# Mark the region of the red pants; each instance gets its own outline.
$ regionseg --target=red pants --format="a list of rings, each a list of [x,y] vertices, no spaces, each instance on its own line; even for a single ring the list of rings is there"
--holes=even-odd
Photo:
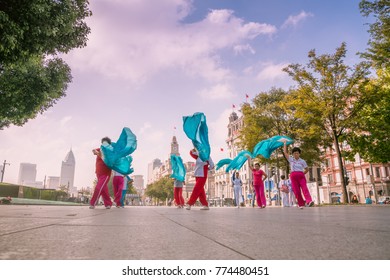
[[[266,207],[267,203],[266,204],[266,199],[265,195],[264,186],[263,184],[258,184],[260,185],[254,185],[255,192],[256,196],[256,200],[258,205],[258,207]]]
[[[97,203],[100,196],[102,196],[103,200],[105,206],[112,206],[112,202],[109,194],[108,187],[107,185],[110,178],[110,176],[106,175],[98,175],[97,178],[98,180],[92,197],[90,203],[91,206],[95,206]]]
[[[208,202],[207,201],[205,192],[204,188],[205,182],[206,184],[207,177],[196,177],[196,182],[194,188],[190,197],[187,203],[189,205],[194,205],[197,199],[199,198],[200,201],[203,206],[208,206]]]
[[[312,200],[310,193],[307,186],[305,174],[302,172],[292,172],[290,175],[290,179],[292,187],[292,189],[297,200],[298,207],[299,206],[305,206],[305,201],[306,199],[306,203],[309,204]],[[302,196],[302,192],[305,198],[305,200],[304,200]]]
[[[184,206],[184,199],[182,195],[183,188],[181,187],[175,187],[174,190],[174,197],[176,204],[176,205],[180,206]]]
[[[124,185],[124,180],[123,176],[114,176],[113,180],[112,184],[113,183],[114,201],[116,204],[116,206],[120,206],[121,204],[122,192]]]

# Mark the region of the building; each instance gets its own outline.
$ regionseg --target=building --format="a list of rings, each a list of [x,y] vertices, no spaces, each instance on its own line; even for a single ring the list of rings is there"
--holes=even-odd
[[[133,181],[133,185],[135,189],[136,189],[138,194],[143,195],[144,193],[144,180],[143,175],[133,175],[132,177]]]
[[[56,176],[48,176],[46,180],[45,188],[46,187],[48,189],[58,189],[60,186],[60,177]]]
[[[157,172],[158,168],[162,165],[162,163],[160,159],[154,159],[153,162],[148,164],[148,172],[147,176],[148,176],[147,180],[147,184],[150,184],[156,181],[158,176]]]
[[[70,150],[66,156],[64,162],[63,160],[61,165],[60,182],[60,187],[62,186],[69,187],[69,191],[71,188],[73,191],[74,187],[75,165],[76,164],[74,155],[72,150],[70,148]]]
[[[343,159],[343,163],[345,170],[346,177],[348,177],[348,183],[347,188],[349,201],[353,195],[357,195],[359,202],[364,203],[366,197],[370,197],[373,201],[377,201],[379,196],[390,194],[390,163],[381,164],[375,163],[369,163],[360,158],[359,154],[355,154],[354,161],[350,161]],[[330,148],[325,151],[325,159],[323,163],[321,171],[322,183],[320,190],[320,194],[321,202],[329,203],[337,201],[339,197],[342,199],[342,182],[343,178],[340,178],[340,169],[335,149]],[[341,149],[349,149],[348,145],[344,143]]]
[[[20,163],[19,173],[18,178],[18,183],[19,185],[30,186],[35,186],[37,171],[37,166],[36,164],[28,163]]]

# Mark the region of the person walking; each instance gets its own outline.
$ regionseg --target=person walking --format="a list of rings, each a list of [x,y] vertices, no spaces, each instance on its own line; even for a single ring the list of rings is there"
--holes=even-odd
[[[307,165],[306,161],[300,158],[301,153],[301,149],[295,146],[292,150],[292,157],[287,152],[287,147],[286,140],[285,138],[283,151],[285,156],[289,161],[291,173],[290,174],[290,178],[292,189],[297,200],[298,207],[302,210],[306,200],[306,206],[310,207],[314,206],[314,202],[312,198],[308,189],[305,175],[309,169]],[[305,199],[302,198],[302,192]]]
[[[238,208],[240,208],[240,206],[242,198],[242,181],[239,176],[239,172],[235,172],[234,174],[233,172],[232,182],[234,190],[234,194],[236,206]]]
[[[279,183],[279,188],[281,195],[282,203],[283,207],[289,207],[291,206],[290,197],[290,189],[287,181],[285,175],[281,175],[281,179]]]
[[[252,167],[253,186],[255,190],[257,204],[259,208],[265,208],[267,204],[264,188],[264,181],[267,177],[267,176],[264,171],[260,169],[260,164],[255,162],[254,167]]]
[[[102,158],[102,154],[100,148],[92,150],[93,153],[96,157],[96,165],[95,172],[97,177],[97,181],[92,197],[90,201],[90,209],[94,209],[101,195],[102,199],[103,197],[103,202],[106,208],[106,209],[110,209],[112,205],[112,202],[109,194],[108,185],[107,185],[111,175],[111,169],[107,167]],[[110,138],[104,137],[101,141],[102,144],[111,144]]]
[[[209,210],[208,204],[204,188],[207,179],[208,171],[214,168],[214,164],[210,156],[209,161],[203,161],[200,159],[198,151],[195,148],[190,151],[190,155],[196,160],[194,173],[195,179],[195,185],[190,197],[187,203],[186,209],[191,211],[191,206],[193,206],[198,198],[203,206],[200,210]]]

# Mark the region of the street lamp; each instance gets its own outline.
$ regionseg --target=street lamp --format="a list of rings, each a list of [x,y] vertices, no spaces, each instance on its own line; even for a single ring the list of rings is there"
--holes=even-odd
[[[3,182],[4,175],[5,171],[5,167],[7,164],[10,165],[10,163],[7,163],[6,160],[4,160],[3,165],[1,178],[1,182]]]

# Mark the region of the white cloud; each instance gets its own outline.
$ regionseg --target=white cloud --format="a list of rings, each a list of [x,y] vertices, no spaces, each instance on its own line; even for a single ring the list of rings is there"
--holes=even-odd
[[[213,81],[220,81],[229,77],[231,71],[223,66],[218,55],[219,51],[229,49],[237,52],[237,46],[246,46],[248,41],[262,35],[269,35],[276,32],[276,27],[268,24],[252,22],[246,22],[242,19],[235,16],[232,10],[211,10],[203,20],[192,23],[183,23],[182,20],[192,12],[192,2],[188,0],[162,1],[117,1],[112,4],[110,0],[90,2],[95,15],[88,21],[92,31],[86,48],[72,52],[65,57],[73,69],[90,70],[112,77],[124,78],[136,84],[143,83],[161,71],[169,69],[176,69],[186,74],[191,75]],[[108,16],[115,13],[115,21]]]
[[[286,63],[283,63],[275,64],[272,62],[267,62],[269,63],[265,63],[261,66],[263,67],[261,71],[257,74],[257,79],[262,80],[274,81],[277,79],[282,79],[287,77],[288,76],[282,69],[288,66],[290,64]]]
[[[209,140],[211,148],[212,153],[212,157],[215,163],[221,159],[228,157],[227,153],[226,138],[227,140],[228,131],[227,127],[229,122],[229,117],[232,112],[230,109],[226,109],[213,121],[208,124],[209,128]],[[223,152],[219,149],[223,148],[224,150]]]
[[[203,99],[214,100],[227,100],[231,99],[235,96],[231,88],[228,84],[217,84],[211,88],[202,90],[199,94]]]
[[[303,11],[297,15],[290,15],[284,23],[283,22],[282,28],[286,28],[290,26],[295,27],[301,22],[308,18],[308,17],[312,17],[315,16],[311,13],[308,13],[304,11]]]
[[[233,47],[235,48],[233,48],[236,54],[241,54],[245,52],[251,52],[249,53],[254,54],[256,53],[254,49],[248,44],[244,45],[237,45]]]
[[[60,122],[61,126],[63,126],[67,124],[72,118],[71,116],[67,116],[63,118],[62,118]]]

